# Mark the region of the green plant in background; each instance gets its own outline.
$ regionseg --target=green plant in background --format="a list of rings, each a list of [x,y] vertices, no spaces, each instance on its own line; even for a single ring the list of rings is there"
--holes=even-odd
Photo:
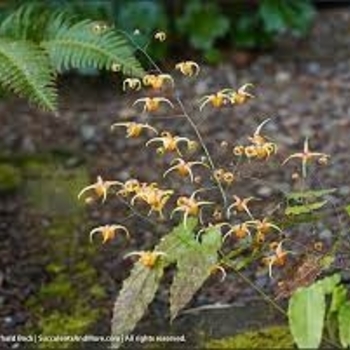
[[[308,287],[300,288],[294,293],[289,302],[288,316],[291,332],[295,341],[299,348],[317,348],[320,346],[324,332],[327,332],[331,339],[335,342],[339,336],[341,346],[347,349],[350,345],[350,303],[347,289],[344,285],[340,284],[341,279],[339,273],[318,281]]]
[[[205,54],[205,57],[209,60],[218,55],[217,51],[215,49],[215,42],[220,38],[227,34],[230,26],[230,23],[228,18],[222,14],[220,7],[214,2],[210,2],[204,3],[200,1],[188,1],[185,6],[183,13],[176,21],[176,27],[178,31],[183,37],[188,39],[192,47],[201,51]]]
[[[143,72],[141,65],[136,59],[126,38],[105,22],[100,22],[87,19],[82,20],[65,11],[52,11],[43,5],[34,3],[26,5],[9,14],[2,22],[0,26],[0,83],[3,88],[12,90],[17,94],[23,96],[41,108],[51,111],[57,111],[57,89],[55,83],[57,72],[72,69],[92,68],[118,71],[130,75],[141,76]]]

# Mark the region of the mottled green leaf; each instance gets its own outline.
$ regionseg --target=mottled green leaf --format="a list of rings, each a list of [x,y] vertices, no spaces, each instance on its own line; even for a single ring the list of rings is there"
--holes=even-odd
[[[298,215],[307,214],[319,209],[323,207],[327,202],[326,199],[325,201],[302,205],[292,206],[288,206],[285,210],[285,214],[288,215]]]
[[[316,282],[316,285],[321,288],[324,294],[331,294],[336,286],[340,283],[341,279],[341,278],[340,274],[335,274],[331,276],[330,276]]]
[[[177,272],[174,278],[170,291],[170,312],[172,321],[176,317],[178,313],[190,300],[210,275],[213,267],[217,264],[218,258],[217,252],[220,248],[222,243],[221,231],[216,228],[210,228],[203,234],[201,243],[193,239],[190,244],[189,244],[184,247],[183,254],[177,261]]]
[[[296,291],[291,298],[289,303],[288,314],[289,323],[292,335],[298,347],[303,349],[308,348],[318,348],[321,341],[326,307],[323,289],[315,284],[306,288],[301,288]]]
[[[155,250],[165,252],[167,255],[167,264],[175,263],[178,258],[185,252],[187,251],[187,246],[193,242],[194,238],[194,230],[198,222],[196,218],[189,218],[187,221],[186,226],[182,223],[171,231],[170,233],[166,235],[161,239],[159,244],[156,246]]]
[[[341,307],[338,314],[339,334],[340,341],[343,347],[349,347],[350,345],[350,303],[349,301],[345,303],[341,306]]]
[[[152,269],[145,267],[140,263],[136,263],[129,277],[124,282],[122,288],[114,306],[111,328],[111,333],[114,338],[113,347],[115,349],[119,348],[122,344],[122,337],[130,333],[134,328],[137,323],[142,317],[153,299],[157,290],[160,280],[163,274],[163,270],[164,266],[161,264],[157,264]]]

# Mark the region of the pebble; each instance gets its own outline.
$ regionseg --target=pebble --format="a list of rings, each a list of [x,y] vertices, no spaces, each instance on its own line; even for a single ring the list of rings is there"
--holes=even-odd
[[[96,137],[96,127],[92,125],[82,125],[80,129],[80,133],[83,140],[86,141],[91,141],[95,139]]]

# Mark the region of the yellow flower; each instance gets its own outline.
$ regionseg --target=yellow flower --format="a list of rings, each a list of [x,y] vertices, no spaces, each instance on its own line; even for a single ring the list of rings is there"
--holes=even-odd
[[[252,145],[248,146],[247,145],[244,149],[244,152],[247,158],[253,158],[258,156],[258,154],[257,147]]]
[[[137,192],[141,187],[141,186],[140,182],[136,179],[130,179],[126,181],[125,182],[120,184],[122,188],[122,189],[117,192],[117,194],[125,197],[131,194],[133,194]]]
[[[245,150],[244,146],[240,145],[238,145],[234,147],[233,151],[234,155],[238,156],[242,156],[243,155]]]
[[[238,104],[238,105],[242,104],[246,102],[250,99],[256,97],[246,91],[248,87],[253,87],[253,84],[248,83],[239,88],[237,91],[235,91],[231,89],[225,89],[221,91],[224,93],[230,93],[230,100],[231,104]]]
[[[221,92],[217,92],[217,93],[204,96],[200,99],[200,108],[199,106],[200,112],[209,102],[214,108],[218,108],[227,103],[227,95]]]
[[[123,89],[124,91],[128,88],[132,90],[136,90],[136,91],[141,89],[141,83],[140,79],[134,78],[128,78],[124,80],[123,85]]]
[[[162,132],[160,137],[156,137],[151,139],[146,143],[146,147],[155,142],[157,143],[161,143],[162,145],[159,149],[160,151],[165,152],[172,152],[176,151],[181,157],[181,153],[179,149],[179,145],[182,141],[183,142],[187,143],[188,148],[191,141],[188,138],[184,137],[174,136],[169,132],[163,131],[165,132]]]
[[[183,75],[188,76],[198,75],[200,70],[200,68],[198,64],[196,62],[192,61],[182,61],[184,62],[177,63],[175,67],[175,69],[180,70],[180,71]]]
[[[248,203],[254,199],[256,199],[254,197],[250,197],[242,199],[239,197],[235,195],[233,197],[235,200],[235,202],[230,205],[227,209],[227,216],[229,217],[230,212],[234,207],[237,212],[246,212],[252,219],[253,217],[248,207]]]
[[[161,42],[165,41],[166,39],[166,33],[162,31],[158,31],[160,32],[155,33],[154,37],[155,39],[160,41]]]
[[[174,165],[167,170],[163,175],[163,177],[166,177],[169,173],[173,171],[177,171],[178,174],[183,177],[190,176],[191,183],[192,181],[193,183],[194,179],[193,173],[191,168],[196,165],[200,165],[204,166],[208,168],[209,166],[201,161],[197,161],[187,162],[181,158],[176,158],[170,163],[173,164],[176,162],[178,164]]]
[[[145,86],[150,86],[154,89],[158,89],[162,88],[165,82],[169,82],[172,86],[174,86],[174,82],[172,77],[168,74],[162,74],[156,75],[152,74],[148,74],[144,76],[142,81]]]
[[[316,158],[320,159],[321,158],[329,158],[330,156],[324,153],[316,152],[310,152],[308,142],[308,138],[306,138],[304,142],[304,147],[303,152],[296,153],[291,155],[286,159],[283,161],[282,165],[286,164],[288,161],[294,158],[300,158],[302,161],[302,174],[305,179],[306,176],[306,168],[307,164],[311,159],[316,157]]]
[[[277,145],[273,143],[269,142],[267,142],[260,146],[256,146],[255,149],[256,153],[256,157],[260,159],[265,159],[267,160],[271,155],[276,153],[277,151]]]
[[[141,132],[145,129],[151,130],[152,131],[157,134],[158,132],[155,128],[147,124],[138,123],[134,122],[126,122],[124,123],[116,123],[111,126],[112,131],[115,127],[117,127],[121,126],[126,127],[127,136],[126,134],[127,139],[128,138],[135,138],[140,136]]]
[[[124,232],[128,238],[130,237],[129,232],[126,227],[125,227],[121,225],[104,225],[91,230],[90,234],[90,238],[91,242],[92,240],[93,235],[97,233],[101,233],[103,239],[102,243],[106,243],[109,240],[113,239],[116,235],[117,231],[120,230]]]
[[[133,206],[137,199],[141,199],[150,206],[150,210],[148,215],[150,215],[154,212],[158,212],[160,219],[164,217],[163,213],[163,209],[169,199],[174,191],[172,190],[165,190],[159,189],[156,183],[150,184],[143,184],[135,191],[136,193],[130,202]]]
[[[231,185],[235,180],[235,175],[231,172],[228,171],[223,174],[222,179],[227,185]]]
[[[268,265],[269,269],[269,275],[271,279],[272,277],[272,269],[273,265],[279,266],[283,266],[285,264],[288,253],[292,253],[288,251],[284,251],[282,247],[282,243],[283,241],[279,242],[281,243],[274,242],[270,244],[271,249],[274,249],[274,253],[271,255],[263,259],[263,262]]]
[[[263,220],[257,220],[249,221],[249,224],[253,224],[256,228],[257,231],[264,235],[268,234],[271,230],[272,229],[274,229],[279,232],[282,232],[282,230],[276,225],[270,222],[267,218],[263,218]]]
[[[86,187],[82,189],[78,195],[78,199],[80,199],[82,195],[89,191],[93,190],[97,196],[98,197],[102,197],[102,202],[104,202],[105,201],[107,197],[107,193],[110,187],[115,185],[119,185],[122,184],[118,181],[104,181],[101,176],[97,176],[97,181],[93,184]]]
[[[163,252],[157,251],[137,251],[126,254],[124,258],[127,258],[131,256],[139,256],[139,262],[144,266],[147,268],[153,268],[160,257],[165,257],[167,254]]]
[[[200,215],[201,207],[205,205],[211,205],[215,204],[215,203],[207,201],[197,201],[195,198],[196,194],[200,191],[204,191],[201,189],[196,191],[192,193],[190,197],[184,196],[179,197],[176,204],[177,204],[176,208],[173,211],[171,217],[172,217],[174,213],[179,211],[184,213],[184,224],[186,227],[187,223],[187,220],[188,216],[194,216],[198,217]]]
[[[163,102],[167,104],[172,108],[174,108],[174,106],[167,98],[159,97],[147,97],[145,98],[141,98],[136,100],[133,104],[134,105],[138,104],[139,103],[143,103],[144,105],[143,111],[150,112],[152,112],[158,110],[161,102]]]
[[[247,138],[255,145],[260,146],[261,146],[265,144],[266,142],[266,138],[261,135],[261,131],[262,127],[270,121],[270,118],[269,118],[265,120],[257,127],[257,128],[254,133],[253,136]]]
[[[248,235],[251,236],[251,233],[248,227],[249,225],[246,223],[232,225],[229,223],[223,223],[218,225],[221,227],[223,226],[227,226],[230,228],[229,229],[223,238],[223,241],[225,241],[228,236],[235,235],[238,239],[244,238]]]

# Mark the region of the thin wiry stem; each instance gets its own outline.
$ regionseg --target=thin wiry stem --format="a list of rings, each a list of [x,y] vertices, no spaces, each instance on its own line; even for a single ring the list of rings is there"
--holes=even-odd
[[[206,156],[210,166],[211,170],[214,171],[215,169],[215,165],[213,161],[209,151],[205,144],[202,136],[198,128],[192,119],[187,112],[180,98],[176,95],[176,99],[182,111],[185,118],[186,118],[193,129],[204,152]],[[133,44],[138,50],[144,54],[144,55],[159,73],[161,74],[163,73],[160,68],[148,54],[146,50],[138,45],[128,33],[122,31],[124,35],[126,35]],[[222,197],[224,209],[227,207],[227,197],[225,192],[220,182],[216,178],[215,180],[216,182]]]
[[[213,172],[216,168],[209,151],[205,144],[201,134],[199,130],[194,122],[187,112],[181,100],[177,95],[176,99],[185,117],[186,118],[193,129],[204,152],[209,163],[210,167]],[[221,193],[221,194],[223,201],[223,205],[224,209],[226,208],[227,204],[227,197],[225,192],[220,182],[214,177],[214,178]]]

